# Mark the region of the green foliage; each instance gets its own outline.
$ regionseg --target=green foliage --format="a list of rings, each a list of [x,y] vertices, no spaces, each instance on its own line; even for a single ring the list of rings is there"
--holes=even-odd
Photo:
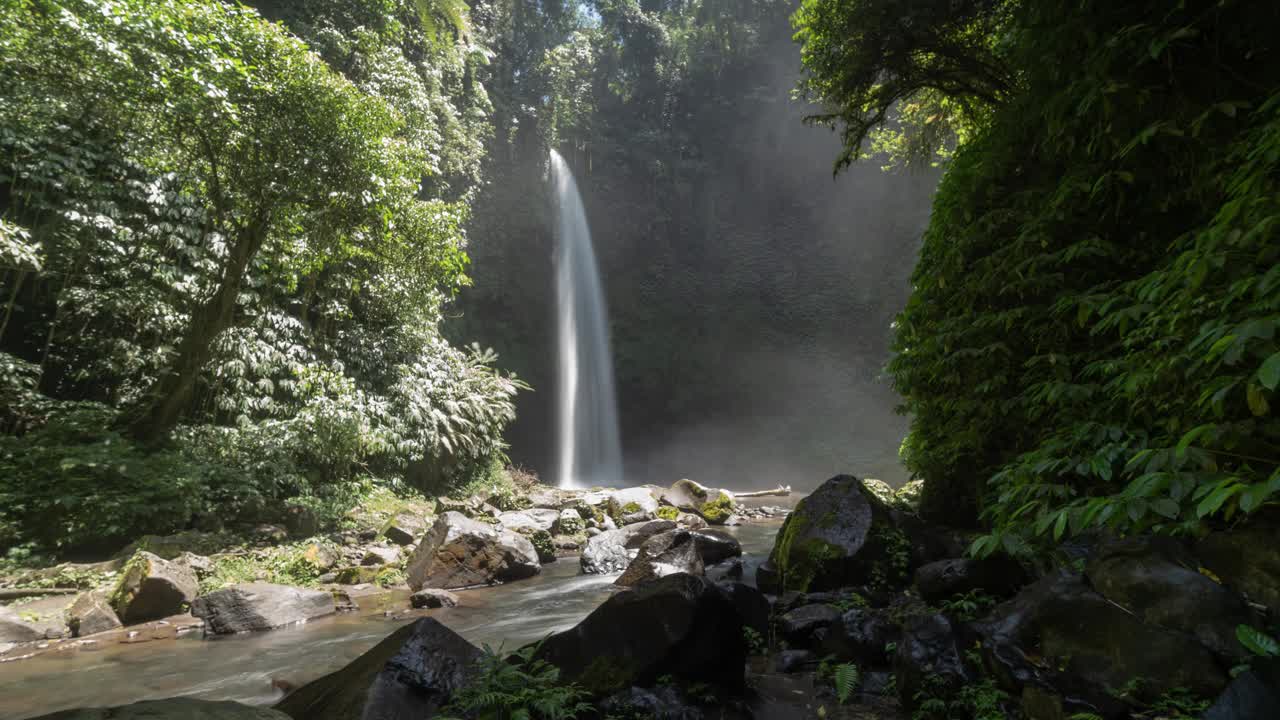
[[[809,2],[798,16],[811,92],[834,108],[828,118],[844,128],[848,161],[872,127],[885,123],[887,100],[919,100],[924,92],[982,100],[968,136],[946,169],[913,278],[913,295],[896,323],[895,351],[889,370],[913,422],[901,456],[924,484],[921,512],[932,519],[991,526],[972,546],[973,553],[1022,553],[1090,528],[1181,533],[1255,512],[1274,501],[1280,488],[1280,420],[1273,411],[1279,371],[1280,247],[1272,240],[1279,215],[1280,99],[1275,83],[1277,8],[1231,0],[1212,13],[1154,2],[928,3],[910,13],[876,14],[890,2]],[[977,61],[977,85],[966,72],[953,90],[929,83],[938,62]],[[927,30],[896,35],[886,31],[902,21]]]
[[[525,647],[506,656],[486,645],[478,664],[477,675],[471,683],[456,692],[445,712],[448,717],[456,716],[470,720],[571,720],[591,709],[585,701],[587,694],[575,685],[561,683],[559,669],[534,657],[540,644]]]
[[[955,595],[942,602],[939,609],[946,614],[962,621],[971,621],[978,618],[997,604],[997,600],[980,589],[976,589],[965,593]]]
[[[754,628],[744,625],[743,630],[744,640],[749,654],[754,655],[762,655],[766,653],[768,649],[768,643],[762,634]]]
[[[855,663],[834,663],[829,655],[821,661],[816,672],[817,679],[821,682],[829,682],[836,695],[838,701],[840,705],[846,704],[853,694],[861,680],[860,671]]]
[[[1260,657],[1280,657],[1280,641],[1264,632],[1248,625],[1237,625],[1236,636],[1241,645],[1254,655]]]
[[[1155,717],[1164,718],[1171,720],[1193,720],[1200,717],[1210,704],[1208,700],[1196,696],[1185,688],[1177,688],[1162,695],[1153,702],[1150,708]]]
[[[937,676],[928,676],[926,680],[926,687],[915,694],[916,709],[912,715],[912,720],[1005,720],[1010,716],[1004,708],[1010,701],[1009,695],[999,688],[991,678],[986,678],[979,682],[966,684],[951,696],[943,692],[944,684]]]
[[[317,563],[313,547],[319,543],[336,557],[337,548],[323,541],[309,541],[268,548],[244,549],[217,554],[212,557],[212,569],[200,577],[200,592],[209,592],[238,583],[263,582],[304,587],[316,587],[323,570]]]
[[[834,602],[826,603],[842,612],[845,612],[852,609],[861,609],[869,607],[869,603],[864,596],[858,593],[850,593]]]

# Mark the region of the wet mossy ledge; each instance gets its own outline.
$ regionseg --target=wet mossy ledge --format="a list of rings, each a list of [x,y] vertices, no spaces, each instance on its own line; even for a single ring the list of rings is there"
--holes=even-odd
[[[564,490],[543,486],[532,474],[508,469],[447,497],[429,498],[409,489],[367,485],[346,511],[328,519],[301,505],[286,505],[278,516],[260,518],[261,522],[211,530],[191,529],[170,535],[142,536],[100,561],[43,565],[37,557],[0,566],[0,660],[74,649],[141,635],[171,637],[178,633],[225,632],[231,627],[265,630],[344,610],[392,596],[410,612],[410,591],[456,589],[515,581],[538,574],[542,564],[586,552],[589,546],[618,551],[618,573],[640,552],[638,541],[627,547],[609,545],[613,531],[634,536],[633,528],[655,521],[689,529],[782,515],[783,509],[740,506],[725,491],[713,491],[720,503],[684,503],[686,491],[703,487],[682,479],[678,492],[658,486]],[[232,607],[257,613],[257,619],[217,624],[210,619]],[[741,563],[715,549],[715,574],[741,573]],[[315,590],[333,597],[327,605],[315,600]],[[720,547],[723,542],[705,538],[699,546]]]

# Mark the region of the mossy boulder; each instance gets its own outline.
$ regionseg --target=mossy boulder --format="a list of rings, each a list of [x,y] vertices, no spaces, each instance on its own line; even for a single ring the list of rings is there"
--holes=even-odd
[[[139,551],[126,563],[118,583],[111,595],[110,602],[123,624],[128,625],[159,619],[180,613],[196,598],[199,586],[195,572],[185,564],[165,560],[151,552]]]
[[[671,521],[676,521],[681,514],[680,510],[672,506],[661,506],[656,513],[656,517],[659,519]]]
[[[725,524],[733,514],[736,504],[732,494],[724,490],[707,487],[688,479],[680,479],[663,493],[663,501],[679,510],[696,514],[711,524]]]
[[[841,475],[830,479],[798,503],[781,528],[770,556],[757,573],[757,582],[765,592],[830,590],[850,586],[870,584],[890,587],[905,582],[911,561],[910,544],[897,526],[891,509],[855,476]]]
[[[335,582],[346,585],[372,584],[377,581],[378,576],[382,569],[382,566],[375,566],[364,565],[360,566],[351,566],[342,568],[337,571]]]

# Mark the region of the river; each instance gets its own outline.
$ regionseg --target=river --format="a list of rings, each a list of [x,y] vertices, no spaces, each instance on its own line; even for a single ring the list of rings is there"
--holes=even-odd
[[[209,699],[228,699],[258,705],[273,703],[283,695],[271,685],[274,678],[299,685],[335,671],[360,655],[412,617],[388,617],[386,610],[406,608],[405,592],[386,596],[387,605],[371,606],[304,624],[271,631],[203,639],[197,633],[176,639],[53,652],[0,665],[0,718],[18,720],[69,708],[119,705],[146,699],[189,695]],[[458,592],[462,604],[455,608],[435,610],[428,613],[474,643],[513,648],[574,625],[610,596],[615,575],[579,575],[577,558],[565,558],[544,566],[540,576],[508,585]],[[765,521],[729,529],[743,545],[747,581],[754,581],[755,569],[771,547],[781,521]]]

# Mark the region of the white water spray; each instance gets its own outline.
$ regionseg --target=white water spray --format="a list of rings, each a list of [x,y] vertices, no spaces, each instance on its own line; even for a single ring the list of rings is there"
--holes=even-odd
[[[583,204],[571,171],[562,157],[552,149],[550,158],[558,221],[558,244],[556,254],[557,327],[558,341],[558,485],[563,488],[597,485],[620,486],[622,481],[622,465],[607,314]]]

